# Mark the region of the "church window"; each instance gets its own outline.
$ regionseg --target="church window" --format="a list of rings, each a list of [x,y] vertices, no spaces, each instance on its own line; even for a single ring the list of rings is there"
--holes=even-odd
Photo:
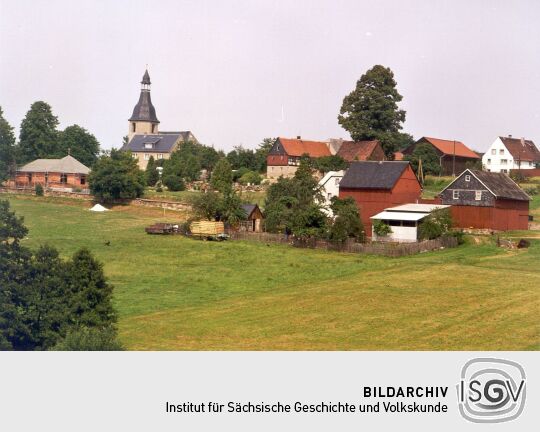
[[[134,121],[132,124],[132,132],[136,132],[136,124]]]

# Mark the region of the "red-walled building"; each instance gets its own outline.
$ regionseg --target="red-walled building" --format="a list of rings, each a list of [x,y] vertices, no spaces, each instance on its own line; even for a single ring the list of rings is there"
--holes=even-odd
[[[365,230],[367,235],[371,235],[371,217],[387,208],[403,204],[419,202],[422,188],[408,161],[361,161],[353,162],[340,183],[339,192],[339,198],[351,197],[356,201]]]
[[[90,169],[71,156],[69,155],[61,159],[38,159],[23,166],[17,169],[15,177],[15,186],[20,187],[33,187],[38,184],[48,188],[73,188],[88,189],[87,179]]]
[[[507,174],[467,169],[439,194],[442,204],[451,205],[452,218],[455,226],[461,228],[487,229],[500,231],[513,230],[528,230],[529,202],[530,198]]]

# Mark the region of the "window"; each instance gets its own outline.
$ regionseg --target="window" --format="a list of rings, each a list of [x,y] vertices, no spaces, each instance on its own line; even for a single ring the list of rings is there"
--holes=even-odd
[[[158,155],[157,153],[157,159],[163,159],[163,154],[159,153]]]
[[[506,169],[502,169],[501,172],[504,173],[508,173],[508,170]]]
[[[487,159],[487,164],[491,164],[491,159]]]
[[[67,183],[67,174],[61,174],[60,179],[60,183],[65,184]]]
[[[331,200],[332,196],[332,193],[327,193],[327,199],[330,200]]]
[[[45,184],[49,183],[48,182],[48,173],[46,172],[44,176],[45,180]]]
[[[28,173],[27,176],[28,182],[31,183],[32,181],[32,173]]]
[[[492,149],[491,152],[492,155],[496,155],[496,149]]]
[[[338,177],[336,177],[335,180],[335,184],[336,186],[339,185],[341,179]]]
[[[467,182],[471,182],[470,181],[471,176],[470,175],[466,175],[465,177],[465,181]]]
[[[504,149],[499,149],[499,153],[500,155],[504,155]]]
[[[506,165],[508,161],[507,159],[501,159],[500,163],[502,164],[500,165]]]
[[[80,178],[80,183],[81,185],[85,185],[86,183],[86,176],[82,175]]]
[[[136,132],[136,123],[132,123],[132,132]]]
[[[152,124],[152,129],[151,127],[152,133],[155,133],[155,124]]]
[[[150,156],[150,155],[149,153],[145,153],[144,156],[144,160],[149,160]]]
[[[144,146],[145,149],[151,149],[153,148],[153,144],[151,143],[145,143]]]
[[[405,227],[414,227],[416,226],[416,222],[414,221],[402,221],[402,226]]]
[[[453,199],[459,199],[459,191],[457,190],[453,190]]]
[[[139,156],[135,153],[132,153],[132,158],[137,159],[138,157]]]
[[[482,192],[481,190],[477,190],[476,192],[475,190],[475,199],[476,201],[480,201],[482,198]]]

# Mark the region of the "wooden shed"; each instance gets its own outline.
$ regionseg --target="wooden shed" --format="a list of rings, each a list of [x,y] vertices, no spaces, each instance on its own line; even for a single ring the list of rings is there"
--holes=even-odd
[[[262,232],[262,227],[263,215],[258,205],[256,204],[243,204],[242,207],[245,212],[247,216],[247,220],[243,221],[240,226],[240,230],[244,231],[253,232]]]
[[[371,217],[387,208],[402,204],[415,203],[420,199],[422,188],[408,161],[361,161],[352,163],[341,181],[339,187],[339,198],[353,197],[359,209],[361,218],[367,235],[371,235],[372,227]]]
[[[485,229],[505,231],[510,230],[528,230],[529,202],[530,198],[507,174],[467,169],[439,194],[442,204],[451,205],[451,211],[455,227],[466,228]]]

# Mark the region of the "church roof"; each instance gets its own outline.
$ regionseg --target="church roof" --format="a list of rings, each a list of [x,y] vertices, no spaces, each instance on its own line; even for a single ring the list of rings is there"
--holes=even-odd
[[[151,84],[150,77],[148,71],[149,70],[145,70],[145,72],[142,79],[141,84]]]
[[[150,92],[142,90],[140,94],[140,97],[138,102],[134,108],[132,115],[129,119],[129,121],[147,121],[155,123],[159,123],[159,120],[157,119],[156,112],[151,100]]]
[[[169,132],[157,134],[142,135],[138,134],[134,135],[127,145],[123,146],[123,150],[135,152],[146,152],[169,153],[173,151],[177,142],[179,141],[183,142],[189,140],[185,138],[188,137],[192,134],[188,131],[183,131],[181,132]]]

